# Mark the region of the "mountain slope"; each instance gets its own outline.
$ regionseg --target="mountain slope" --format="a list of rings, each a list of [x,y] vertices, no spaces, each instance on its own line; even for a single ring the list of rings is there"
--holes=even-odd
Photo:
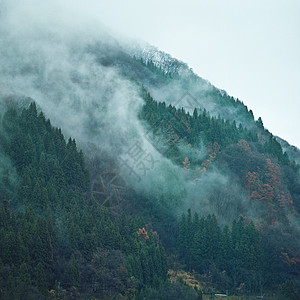
[[[22,30],[13,32],[9,13],[0,20],[0,64],[1,150],[0,169],[2,182],[0,186],[1,214],[1,297],[14,299],[28,291],[28,298],[54,296],[63,291],[68,298],[73,292],[88,297],[150,298],[158,294],[186,294],[196,298],[200,292],[185,289],[180,283],[170,283],[167,278],[167,268],[179,268],[205,275],[212,274],[211,283],[223,290],[229,289],[233,293],[256,293],[262,289],[271,292],[287,280],[292,280],[299,287],[300,260],[299,245],[300,179],[297,151],[264,128],[261,118],[254,120],[253,113],[242,103],[198,76],[185,64],[148,45],[117,40],[106,32],[94,33],[81,27],[76,33],[68,28],[39,23],[39,30],[31,19]]]

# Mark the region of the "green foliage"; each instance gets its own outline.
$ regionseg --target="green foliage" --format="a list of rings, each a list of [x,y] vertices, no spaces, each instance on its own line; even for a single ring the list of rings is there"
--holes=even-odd
[[[255,284],[249,278],[251,273],[259,274],[260,271],[263,270],[263,250],[259,233],[255,228],[252,222],[247,223],[245,219],[241,217],[236,221],[233,222],[231,232],[227,225],[221,230],[214,215],[210,215],[199,219],[197,213],[192,220],[190,209],[187,216],[183,215],[180,222],[179,227],[178,243],[177,247],[179,254],[189,270],[195,270],[201,273],[207,273],[208,271],[217,272],[213,270],[225,271],[231,277],[233,281],[236,279],[235,287],[238,287],[241,283],[246,282],[252,286],[253,291],[255,291]],[[226,283],[220,281],[217,283],[221,286]],[[239,278],[233,278],[238,273],[240,274]]]
[[[244,139],[248,141],[257,141],[257,137],[255,133],[248,130],[240,125],[238,128],[235,121],[231,123],[220,118],[211,117],[206,110],[200,111],[195,110],[192,116],[183,109],[177,109],[173,106],[169,105],[168,108],[165,103],[158,103],[143,89],[142,94],[145,100],[145,104],[140,114],[140,117],[148,122],[154,135],[161,135],[163,138],[163,142],[168,148],[166,154],[173,158],[180,155],[178,147],[180,143],[189,144],[195,148],[199,147],[203,142],[206,145],[216,143],[222,148],[234,143],[237,143],[240,139]]]
[[[279,162],[284,165],[288,165],[290,162],[289,158],[286,152],[283,152],[282,148],[280,144],[275,138],[272,134],[270,134],[269,139],[264,145],[264,151],[269,154],[278,159]]]
[[[140,240],[137,242],[135,251],[130,254],[127,259],[127,267],[129,274],[135,278],[139,284],[143,285],[154,286],[159,282],[167,279],[167,273],[166,256],[162,247],[155,241],[154,237],[150,235],[150,237],[146,240]]]
[[[120,214],[103,207],[89,194],[89,176],[82,151],[78,150],[75,139],[70,138],[66,141],[60,129],[54,128],[33,103],[28,108],[19,113],[12,108],[3,115],[0,133],[1,149],[13,164],[17,174],[13,174],[8,163],[1,176],[0,198],[0,299],[43,299],[48,297],[50,289],[53,297],[64,294],[66,298],[81,294],[108,299],[126,297],[140,299],[191,299],[199,297],[196,292],[179,283],[170,283],[167,279],[167,255],[156,232],[151,231],[154,225],[160,229],[160,235],[168,254],[172,253],[174,246],[187,270],[211,274],[214,281],[225,288],[232,286],[236,288],[243,284],[253,291],[258,291],[264,282],[271,281],[278,258],[269,247],[262,247],[261,236],[252,223],[243,218],[234,221],[231,228],[219,226],[216,217],[212,215],[200,218],[196,213],[193,217],[191,211],[182,215],[177,228],[171,228],[176,219],[161,208],[169,206],[151,201],[144,195],[129,194],[131,208]],[[295,170],[290,167],[287,156],[273,136],[263,145],[259,143],[256,134],[235,123],[212,117],[205,111],[194,111],[192,116],[181,109],[155,102],[148,93],[144,93],[146,103],[139,116],[148,122],[154,137],[164,137],[158,144],[168,151],[164,154],[180,164],[184,159],[181,152],[182,145],[189,145],[194,150],[200,149],[202,144],[218,153],[218,166],[228,166],[241,180],[242,184],[251,196],[254,191],[259,192],[260,200],[268,200],[273,213],[277,213],[276,220],[284,220],[279,215],[280,207],[293,207],[290,195],[284,188],[284,184],[288,187],[292,197],[298,194],[299,187],[295,177]],[[179,181],[173,189],[172,197],[160,200],[167,203],[180,202],[185,195]],[[293,288],[290,283],[279,287],[278,295],[293,295]],[[129,214],[147,217],[148,228],[141,217],[131,218]],[[292,258],[287,257],[288,263],[293,263]],[[269,224],[274,220],[267,216]],[[268,157],[275,158],[275,164]],[[284,183],[281,174],[285,175]],[[268,256],[265,249],[269,250]]]
[[[291,281],[286,281],[286,282],[278,287],[277,294],[277,299],[280,300],[295,300],[299,299],[300,293],[300,291],[297,292],[297,291],[293,282]]]
[[[103,208],[86,193],[89,188],[89,175],[85,165],[83,153],[77,149],[75,140],[70,138],[67,143],[60,130],[51,126],[50,121],[45,119],[43,114],[37,112],[36,104],[32,103],[29,108],[24,110],[19,115],[14,109],[10,109],[4,114],[1,135],[3,142],[3,149],[14,164],[20,178],[16,198],[9,201],[2,201],[0,208],[0,299],[16,299],[20,293],[30,299],[43,299],[49,294],[49,290],[54,289],[55,293],[77,293],[80,291],[105,298],[109,295],[125,295],[130,290],[139,289],[146,285],[150,286],[165,280],[167,275],[166,256],[162,247],[151,232],[147,243],[142,242],[137,234],[138,229],[145,226],[143,221],[122,216],[118,219],[113,218],[109,208]],[[138,264],[129,264],[133,257]],[[132,282],[128,279],[133,276],[137,277]]]
[[[42,112],[38,114],[35,103],[31,103],[28,109],[24,109],[20,115],[12,108],[7,111],[3,118],[3,147],[5,152],[12,160],[21,178],[21,183],[18,189],[18,204],[31,205],[40,213],[44,213],[49,209],[54,212],[59,204],[59,200],[58,196],[62,191],[66,192],[72,187],[85,191],[89,188],[89,177],[88,172],[85,166],[82,152],[77,152],[76,142],[70,138],[67,144],[60,129],[53,128],[49,120],[46,120]]]

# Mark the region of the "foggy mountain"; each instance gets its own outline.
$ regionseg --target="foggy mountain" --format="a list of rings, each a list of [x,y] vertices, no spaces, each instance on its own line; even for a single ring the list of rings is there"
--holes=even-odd
[[[58,2],[54,6],[35,3],[37,10],[33,11],[19,1],[2,1],[0,17],[0,67],[1,145],[0,149],[1,253],[1,298],[12,299],[25,293],[29,297],[54,297],[59,291],[67,298],[72,292],[86,298],[91,295],[108,300],[112,292],[118,299],[146,299],[180,290],[186,299],[192,299],[211,289],[228,289],[236,294],[278,291],[278,295],[284,295],[286,285],[292,283],[299,287],[300,258],[299,243],[300,183],[299,150],[278,137],[274,137],[264,126],[261,118],[255,120],[252,112],[243,102],[198,76],[188,65],[146,43],[115,35],[103,26],[78,14],[70,15],[63,10],[57,15]],[[198,292],[168,281],[167,270],[174,270],[177,263],[183,271],[199,274],[211,274],[210,287],[199,283]],[[61,282],[65,290],[61,291],[57,282]]]

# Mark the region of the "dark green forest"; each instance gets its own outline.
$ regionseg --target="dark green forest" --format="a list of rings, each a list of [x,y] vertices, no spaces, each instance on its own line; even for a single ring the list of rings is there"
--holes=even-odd
[[[1,286],[0,291],[1,299],[39,299],[51,297],[56,300],[59,292],[64,299],[77,298],[82,294],[87,297],[92,296],[109,299],[123,297],[131,298],[146,286],[156,286],[167,280],[167,270],[166,255],[163,248],[151,230],[146,231],[144,220],[138,217],[133,218],[124,213],[115,219],[108,208],[102,208],[89,194],[89,175],[84,162],[83,153],[77,149],[75,140],[70,139],[66,142],[60,130],[52,127],[50,121],[46,120],[42,112],[38,114],[33,102],[28,109],[24,109],[20,114],[12,108],[5,113],[2,120],[1,145],[3,151],[12,161],[18,173],[18,186],[11,186],[8,173],[4,171],[1,187],[1,228],[0,232],[1,248],[0,254],[1,274]]]
[[[232,300],[295,300],[300,298],[300,149],[269,131],[268,124],[241,101],[198,75],[189,65],[143,41],[125,36],[104,24],[101,15],[108,13],[105,3],[60,3],[65,1],[28,1],[0,0],[0,300],[80,299],[85,300],[202,300],[226,298]],[[249,95],[259,95],[260,104],[272,103],[268,113],[274,112],[276,102],[286,107],[293,90],[279,92],[265,82],[247,81]],[[231,40],[215,40],[216,51],[229,51],[228,45],[240,48],[233,35]],[[127,4],[113,9],[115,26],[123,26],[122,16],[129,8]],[[190,49],[200,62],[206,46],[200,33],[194,37],[203,49]],[[262,75],[269,82],[278,72],[273,66]],[[140,5],[134,13],[142,19],[148,12]],[[218,22],[233,21],[217,14],[209,7]],[[212,57],[207,62],[217,68],[225,68]],[[133,18],[121,31],[127,35],[126,26],[139,25]],[[231,80],[234,67],[223,70]],[[151,30],[159,29],[154,22],[148,22]],[[185,19],[178,18],[176,26]],[[172,3],[170,10],[177,8]],[[255,13],[261,14],[260,7]]]
[[[11,107],[1,117],[1,152],[4,158],[10,161],[17,175],[12,174],[10,169],[3,169],[1,176],[0,211],[0,299],[93,299],[156,299],[201,299],[202,294],[209,291],[191,287],[182,281],[170,281],[167,270],[178,268],[198,274],[208,274],[211,287],[236,293],[254,294],[263,289],[276,291],[279,299],[297,299],[297,291],[291,280],[299,271],[298,257],[289,257],[297,250],[290,241],[293,233],[284,214],[279,213],[281,209],[299,210],[299,204],[292,204],[293,193],[297,194],[299,187],[294,183],[292,174],[298,167],[291,162],[271,135],[264,145],[259,145],[257,133],[218,118],[210,117],[206,111],[196,112],[191,116],[184,111],[154,101],[149,94],[145,94],[145,103],[139,117],[146,120],[155,133],[163,136],[169,146],[166,155],[178,164],[183,160],[178,149],[178,138],[194,148],[200,147],[200,137],[207,146],[214,145],[210,160],[221,167],[226,164],[240,177],[250,197],[266,206],[272,206],[272,210],[264,223],[254,225],[255,220],[241,216],[228,226],[221,226],[214,215],[201,216],[189,210],[178,218],[171,215],[166,207],[155,207],[145,196],[129,191],[126,200],[132,204],[112,212],[109,205],[101,206],[90,190],[90,175],[83,152],[78,149],[74,138],[65,139],[60,129],[53,127],[34,103],[21,111]],[[185,168],[194,168],[198,165],[208,169],[211,165],[206,161],[186,162]],[[291,175],[283,187],[278,174],[280,171]],[[286,246],[273,242],[274,235],[279,233]],[[275,229],[274,223],[282,223],[282,229]],[[169,143],[170,136],[174,139]]]

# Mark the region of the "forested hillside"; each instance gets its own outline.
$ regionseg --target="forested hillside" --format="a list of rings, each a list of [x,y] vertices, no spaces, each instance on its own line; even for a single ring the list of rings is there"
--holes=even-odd
[[[261,223],[241,216],[228,226],[220,227],[214,214],[200,217],[196,212],[193,217],[190,209],[179,219],[171,217],[163,205],[156,209],[148,200],[129,191],[126,196],[127,206],[120,207],[112,214],[108,202],[104,208],[90,191],[90,179],[82,151],[78,151],[75,140],[70,138],[66,141],[60,129],[54,128],[42,112],[38,113],[35,103],[31,103],[28,109],[19,111],[10,106],[1,119],[1,153],[12,167],[2,169],[1,198],[1,299],[35,299],[60,297],[65,298],[86,298],[92,296],[102,298],[147,299],[157,295],[182,293],[182,299],[196,299],[201,293],[179,283],[168,283],[167,270],[180,263],[184,269],[202,274],[211,274],[211,283],[217,285],[219,289],[233,290],[243,285],[243,292],[257,293],[261,288],[276,287],[298,271],[297,258],[290,257],[297,249],[289,238],[293,231],[280,209],[295,209],[290,201],[280,202],[282,192],[271,189],[279,188],[278,167],[265,158],[266,178],[274,181],[278,186],[269,185],[270,194],[264,194],[258,199],[257,185],[250,170],[244,179],[251,201],[257,201],[265,206],[274,202],[272,214]],[[200,147],[196,137],[202,132],[207,143],[218,143],[218,156],[229,145],[237,143],[237,147],[250,151],[249,143],[257,143],[257,136],[240,127],[211,118],[204,112],[198,116],[196,112],[191,117],[181,110],[173,121],[174,126],[185,124],[191,126],[191,130],[181,128],[176,131],[187,137],[190,147]],[[160,114],[160,120],[175,112],[174,108],[161,105],[159,110],[156,103],[149,96],[141,112],[141,117],[152,119]],[[283,244],[270,248],[273,233],[275,229],[289,246],[283,251]],[[168,156],[180,165],[180,151],[176,147],[177,143],[171,143]],[[210,168],[209,164],[202,165],[205,160],[191,163],[183,160],[183,168],[188,169],[195,167]],[[227,129],[230,133],[225,141],[214,138]],[[222,159],[213,158],[220,164],[230,161],[225,155]],[[285,235],[274,226],[281,223],[285,230]],[[155,230],[156,226],[164,238],[161,243]],[[161,132],[168,132],[166,126],[161,124]],[[297,167],[292,165],[290,173]],[[147,114],[152,106],[152,114]],[[165,252],[162,243],[168,248]],[[171,260],[167,264],[167,255]],[[142,202],[138,206],[135,201]]]
[[[243,128],[241,124],[237,126],[235,122],[224,121],[220,118],[210,117],[206,111],[199,111],[195,109],[192,116],[181,109],[155,102],[148,93],[145,93],[146,102],[141,113],[141,117],[147,120],[154,134],[153,139],[155,145],[157,134],[161,137],[158,149],[182,168],[186,175],[193,178],[193,185],[197,186],[204,176],[216,168],[230,175],[233,186],[237,181],[240,188],[240,198],[245,194],[247,204],[242,203],[238,209],[240,216],[234,219],[231,224],[226,222],[225,226],[219,227],[217,218],[211,215],[199,217],[196,210],[193,220],[190,209],[187,216],[182,216],[178,231],[177,247],[181,257],[188,270],[196,270],[201,273],[207,273],[209,269],[218,283],[223,287],[244,285],[245,289],[257,291],[263,286],[270,286],[287,278],[296,278],[299,273],[299,234],[296,221],[299,213],[299,194],[300,188],[298,176],[299,166],[289,159],[287,153],[282,150],[281,146],[270,132],[264,128],[261,120],[256,122],[256,127],[252,129]],[[223,221],[222,213],[228,214],[227,221],[234,205],[226,190],[220,191],[218,186],[211,182],[215,189],[209,196],[209,201],[219,219]],[[192,154],[204,147],[209,150],[204,156]],[[193,150],[187,152],[182,150],[184,145]],[[222,270],[226,271],[226,276],[220,276]],[[197,198],[201,202],[201,192]]]
[[[20,11],[11,5],[0,9],[0,279],[0,299],[203,299],[217,293],[240,297],[261,296],[280,299],[299,299],[300,278],[300,182],[299,149],[274,136],[243,102],[198,76],[188,65],[145,43],[115,38],[104,28],[67,19],[58,14],[55,19],[26,10],[24,17],[20,1]]]
[[[65,299],[93,296],[104,298],[132,297],[145,286],[158,285],[166,280],[167,272],[166,255],[155,234],[145,229],[145,221],[138,217],[134,218],[124,214],[115,219],[108,208],[102,207],[89,195],[89,175],[85,165],[82,152],[77,150],[75,140],[70,139],[66,142],[60,130],[51,126],[50,120],[46,120],[42,112],[38,114],[34,102],[28,108],[19,113],[11,107],[2,117],[1,150],[12,163],[18,175],[18,179],[14,186],[10,179],[10,170],[3,169],[1,188],[1,227],[0,231],[1,249],[0,253],[1,273],[1,282],[0,295],[1,299],[37,299],[61,297]]]

